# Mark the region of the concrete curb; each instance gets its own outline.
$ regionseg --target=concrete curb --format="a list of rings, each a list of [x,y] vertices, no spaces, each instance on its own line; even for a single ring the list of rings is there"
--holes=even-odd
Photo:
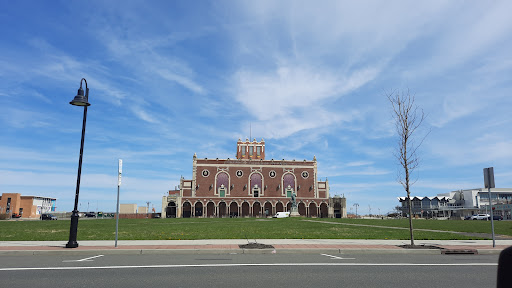
[[[0,256],[33,256],[56,255],[68,256],[71,255],[89,255],[93,254],[112,255],[163,255],[196,254],[319,254],[342,255],[366,254],[367,255],[373,254],[386,255],[398,254],[402,255],[406,254],[411,255],[441,255],[441,249],[362,249],[358,248],[350,249],[332,249],[318,248],[288,249],[284,248],[280,249],[192,249],[117,249],[98,249],[76,250],[69,249],[55,250],[6,250],[0,251]],[[477,249],[479,255],[498,255],[502,250],[490,249]]]
[[[492,249],[477,249],[478,254],[481,255],[498,255],[500,254],[502,250]]]

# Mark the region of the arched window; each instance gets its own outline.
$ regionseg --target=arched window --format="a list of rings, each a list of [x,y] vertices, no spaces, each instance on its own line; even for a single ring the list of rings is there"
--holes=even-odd
[[[251,174],[250,179],[250,190],[249,190],[253,197],[257,197],[262,196],[263,192],[262,187],[263,183],[262,176],[260,173],[254,172],[256,173]]]
[[[289,198],[291,197],[292,193],[295,193],[295,175],[290,173],[288,173],[283,176],[283,181],[282,194]]]
[[[221,172],[216,175],[216,186],[215,194],[220,196],[218,197],[225,197],[225,196],[230,194],[229,191],[229,175],[225,172]]]

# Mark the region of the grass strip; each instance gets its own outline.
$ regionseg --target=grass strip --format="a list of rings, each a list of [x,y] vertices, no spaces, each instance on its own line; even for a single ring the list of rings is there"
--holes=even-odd
[[[186,240],[209,239],[352,239],[388,239],[405,240],[409,239],[409,230],[404,230],[346,225],[327,225],[323,223],[302,221],[310,218],[259,219],[255,218],[188,218],[184,219],[119,219],[119,240]],[[70,221],[64,220],[57,221],[0,221],[0,241],[68,241]],[[78,230],[78,240],[115,240],[115,219],[84,219],[79,221]],[[447,221],[421,220],[413,222],[416,228],[450,231],[489,233],[485,221],[466,221]],[[330,219],[325,218],[316,220],[371,225],[397,227],[408,227],[407,219],[377,220],[349,219]],[[415,240],[453,240],[484,239],[445,232],[415,231]],[[495,233],[510,235],[511,222],[503,221],[496,223],[496,230],[509,233]]]

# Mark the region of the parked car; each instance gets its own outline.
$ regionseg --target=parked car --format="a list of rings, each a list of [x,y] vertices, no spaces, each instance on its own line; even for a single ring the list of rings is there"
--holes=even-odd
[[[471,215],[471,220],[486,220],[490,219],[490,215],[488,214],[477,214],[472,216]]]
[[[42,214],[40,217],[41,220],[57,220],[57,217],[51,214]]]
[[[96,217],[96,213],[94,212],[86,212],[85,215],[85,217]]]
[[[503,217],[500,215],[493,215],[493,220],[495,220],[499,221],[503,220]]]
[[[17,213],[13,213],[12,216],[12,218],[21,218],[21,215]]]

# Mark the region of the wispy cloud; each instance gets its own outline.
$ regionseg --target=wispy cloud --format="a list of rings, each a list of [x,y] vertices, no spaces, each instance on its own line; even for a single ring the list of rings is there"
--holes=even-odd
[[[132,107],[131,109],[136,116],[141,119],[147,122],[152,123],[158,123],[159,121],[150,115],[145,111],[139,107]]]
[[[178,75],[168,70],[158,69],[156,71],[158,75],[167,80],[173,81],[181,85],[194,92],[199,94],[203,94],[205,92],[203,87],[202,87],[189,78],[185,77],[182,75]]]
[[[33,111],[29,111],[10,107],[10,108],[4,110],[0,115],[0,121],[4,123],[8,126],[19,129],[30,127],[45,127],[52,126],[53,118],[50,116],[44,113]]]
[[[326,126],[345,120],[350,120],[351,116],[346,114],[341,114],[328,108],[329,103],[351,91],[355,90],[372,80],[378,75],[379,69],[375,67],[362,69],[345,76],[329,70],[317,70],[310,68],[296,66],[292,67],[278,67],[269,73],[253,71],[246,69],[238,71],[234,76],[234,82],[238,88],[236,92],[235,97],[251,115],[260,121],[259,125],[263,127],[260,132],[264,132],[263,136],[269,138],[281,138],[289,136],[298,131]]]
[[[350,167],[366,166],[371,165],[375,162],[371,161],[353,161],[355,162],[350,162],[345,164],[345,166]]]

